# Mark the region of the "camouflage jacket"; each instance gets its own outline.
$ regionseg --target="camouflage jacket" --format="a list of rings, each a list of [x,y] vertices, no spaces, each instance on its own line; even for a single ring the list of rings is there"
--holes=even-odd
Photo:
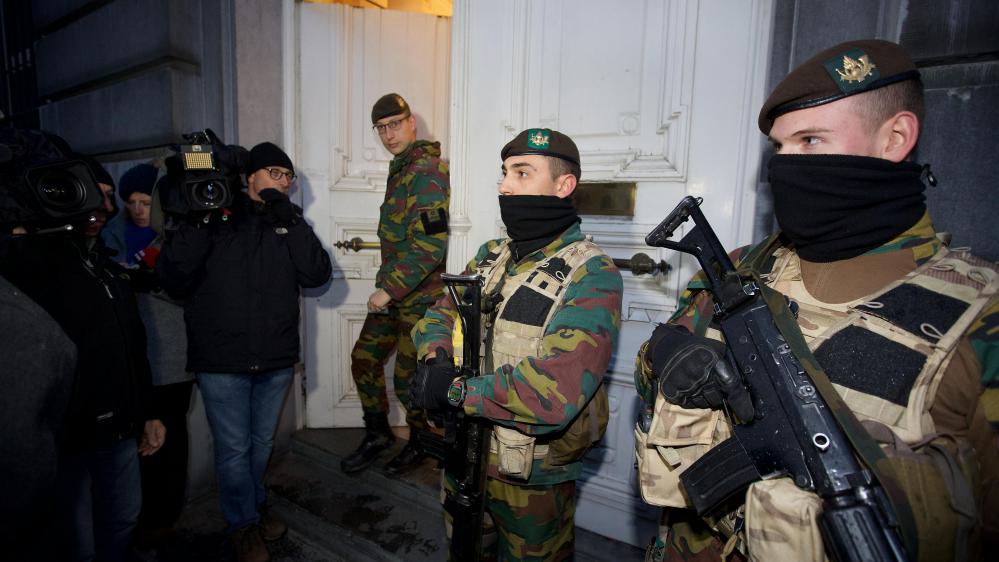
[[[450,189],[448,164],[440,159],[440,143],[418,140],[405,152],[395,157],[390,164],[385,199],[381,206],[378,232],[381,254],[381,264],[376,276],[376,287],[387,291],[395,306],[408,306],[434,303],[443,293],[440,273],[444,272],[448,237],[447,216]]]
[[[623,287],[620,273],[607,256],[598,256],[590,259],[576,271],[561,305],[544,328],[541,356],[526,358],[516,365],[505,364],[468,381],[464,409],[467,414],[482,417],[532,436],[551,435],[565,429],[600,387],[618,338]],[[440,347],[453,354],[452,335],[456,313],[450,300],[446,297],[438,301],[414,328],[413,337],[419,358]],[[584,239],[580,227],[576,223],[551,243],[515,264],[508,261],[506,275],[514,275],[531,269],[569,244]],[[546,477],[556,482],[578,478],[582,463],[576,462],[556,475],[532,475],[530,484],[547,484]],[[473,272],[480,261],[492,252],[503,240],[492,240],[481,246],[464,273]]]

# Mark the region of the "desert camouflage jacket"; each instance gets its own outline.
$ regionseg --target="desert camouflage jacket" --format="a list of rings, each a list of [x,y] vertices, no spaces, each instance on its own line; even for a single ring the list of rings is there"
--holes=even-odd
[[[516,365],[498,365],[495,370],[468,380],[464,409],[467,414],[482,417],[533,436],[557,433],[567,427],[598,389],[606,372],[618,337],[623,286],[620,273],[607,256],[599,256],[590,259],[576,271],[561,306],[546,325],[542,343],[543,351],[539,356],[526,358]],[[419,357],[424,357],[438,346],[453,354],[452,335],[456,312],[446,296],[435,304],[412,332]],[[507,276],[531,269],[569,244],[584,239],[577,223],[547,246],[516,263],[507,262]],[[493,251],[503,240],[492,240],[481,246],[464,272],[473,272],[480,261]]]
[[[441,159],[440,143],[418,140],[405,152],[395,157],[390,164],[385,199],[381,206],[378,232],[382,261],[376,277],[376,287],[386,290],[395,306],[408,306],[434,303],[443,293],[440,273],[444,272],[448,236],[449,178],[448,164]]]

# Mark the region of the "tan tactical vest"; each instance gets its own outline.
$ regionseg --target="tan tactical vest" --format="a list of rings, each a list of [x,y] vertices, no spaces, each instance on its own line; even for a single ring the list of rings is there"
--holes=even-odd
[[[910,274],[870,295],[845,304],[822,303],[809,294],[801,279],[800,263],[795,252],[779,247],[770,274],[763,277],[771,287],[788,296],[798,307],[798,323],[812,352],[840,395],[891,459],[916,517],[921,560],[965,558],[976,518],[978,479],[974,453],[965,441],[938,433],[929,412],[943,375],[964,333],[997,293],[999,282],[996,266],[964,252],[943,249]],[[643,497],[680,508],[689,505],[678,483],[679,474],[712,446],[730,435],[729,427],[718,411],[681,409],[666,402],[659,397],[648,435],[636,429],[641,476]],[[821,511],[821,500],[812,493],[801,490],[785,477],[750,485],[744,507],[745,547],[752,559],[824,560],[825,556],[815,516]],[[940,538],[954,536],[952,542]]]
[[[523,358],[540,355],[545,328],[564,300],[566,290],[575,272],[591,258],[604,255],[603,251],[588,239],[567,245],[554,255],[540,262],[532,269],[512,277],[505,276],[506,265],[511,256],[509,245],[505,242],[496,248],[492,255],[479,264],[478,271],[485,279],[483,296],[499,292],[502,298],[493,320],[484,316],[482,333],[486,334],[485,351],[488,355],[485,370],[504,365],[517,365]],[[495,424],[490,445],[490,462],[496,465],[500,475],[513,481],[528,481],[536,460],[545,468],[566,465],[580,460],[593,443],[601,440],[608,421],[609,409],[606,389],[602,384],[591,400],[564,432],[552,437],[534,437]]]
[[[810,348],[840,395],[883,449],[895,468],[917,521],[920,560],[967,559],[977,517],[979,477],[973,451],[965,440],[938,434],[930,413],[938,387],[964,333],[995,296],[999,285],[996,267],[965,252],[942,250],[913,272],[872,295],[837,305],[819,302],[808,293],[801,280],[800,263],[794,252],[778,248],[768,284],[798,304],[798,323]],[[825,559],[814,516],[822,509],[819,498],[796,488],[787,478],[751,485],[745,507],[747,548],[754,560],[812,551],[816,560]]]

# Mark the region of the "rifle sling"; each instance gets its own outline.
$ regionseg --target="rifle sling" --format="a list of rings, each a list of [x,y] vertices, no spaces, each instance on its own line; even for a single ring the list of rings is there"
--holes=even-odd
[[[742,274],[751,273],[765,300],[779,330],[809,376],[816,389],[825,401],[837,422],[849,440],[858,458],[873,474],[884,490],[898,522],[906,549],[913,559],[917,558],[917,539],[915,521],[909,502],[901,488],[894,468],[888,461],[880,447],[863,427],[835,389],[820,365],[811,353],[796,320],[789,310],[784,295],[763,284],[755,271],[741,270]]]
[[[766,301],[779,330],[811,379],[817,391],[827,403],[833,416],[847,437],[860,461],[872,472],[885,491],[899,524],[907,550],[915,560],[917,552],[917,539],[915,521],[910,505],[901,487],[893,466],[889,463],[880,447],[863,427],[852,411],[843,401],[807,345],[796,320],[789,310],[784,296],[764,284],[760,278],[761,273],[769,271],[768,262],[772,263],[772,255],[782,243],[779,231],[770,235],[766,240],[752,248],[742,259],[738,267],[741,277],[752,276]]]

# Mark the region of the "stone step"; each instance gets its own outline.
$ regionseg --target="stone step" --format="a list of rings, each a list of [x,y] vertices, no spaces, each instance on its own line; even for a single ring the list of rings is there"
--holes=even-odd
[[[438,486],[440,475],[431,461],[399,478],[389,478],[381,468],[405,443],[401,440],[369,469],[349,476],[340,471],[340,460],[354,449],[364,435],[362,430],[337,429],[333,430],[304,430],[294,436],[290,451],[273,460],[267,479],[273,511],[287,521],[289,530],[284,537],[268,545],[273,562],[355,562],[444,561],[447,557]],[[133,552],[132,562],[227,562],[234,559],[220,511],[217,494],[213,493],[191,501],[175,526],[177,534],[157,547]],[[643,552],[629,545],[576,528],[576,560],[583,562],[609,561],[627,562],[643,560]]]
[[[293,446],[293,452],[281,459],[270,468],[268,476],[270,494],[275,510],[310,541],[331,552],[343,554],[352,560],[393,561],[430,561],[446,559],[446,547],[440,506],[434,501],[427,486],[405,481],[394,482],[377,471],[366,471],[355,477],[339,471],[339,459],[311,445],[299,443]]]
[[[291,451],[271,467],[268,478],[276,510],[289,519],[289,525],[314,544],[331,553],[350,553],[352,560],[446,560],[446,542],[439,498],[440,474],[431,460],[399,478],[388,477],[381,467],[405,444],[401,440],[369,469],[349,476],[340,471],[340,461],[358,445],[363,436],[363,430],[357,429],[299,430],[292,439]],[[644,560],[644,553],[635,547],[577,528],[576,533],[576,560],[627,562]]]

